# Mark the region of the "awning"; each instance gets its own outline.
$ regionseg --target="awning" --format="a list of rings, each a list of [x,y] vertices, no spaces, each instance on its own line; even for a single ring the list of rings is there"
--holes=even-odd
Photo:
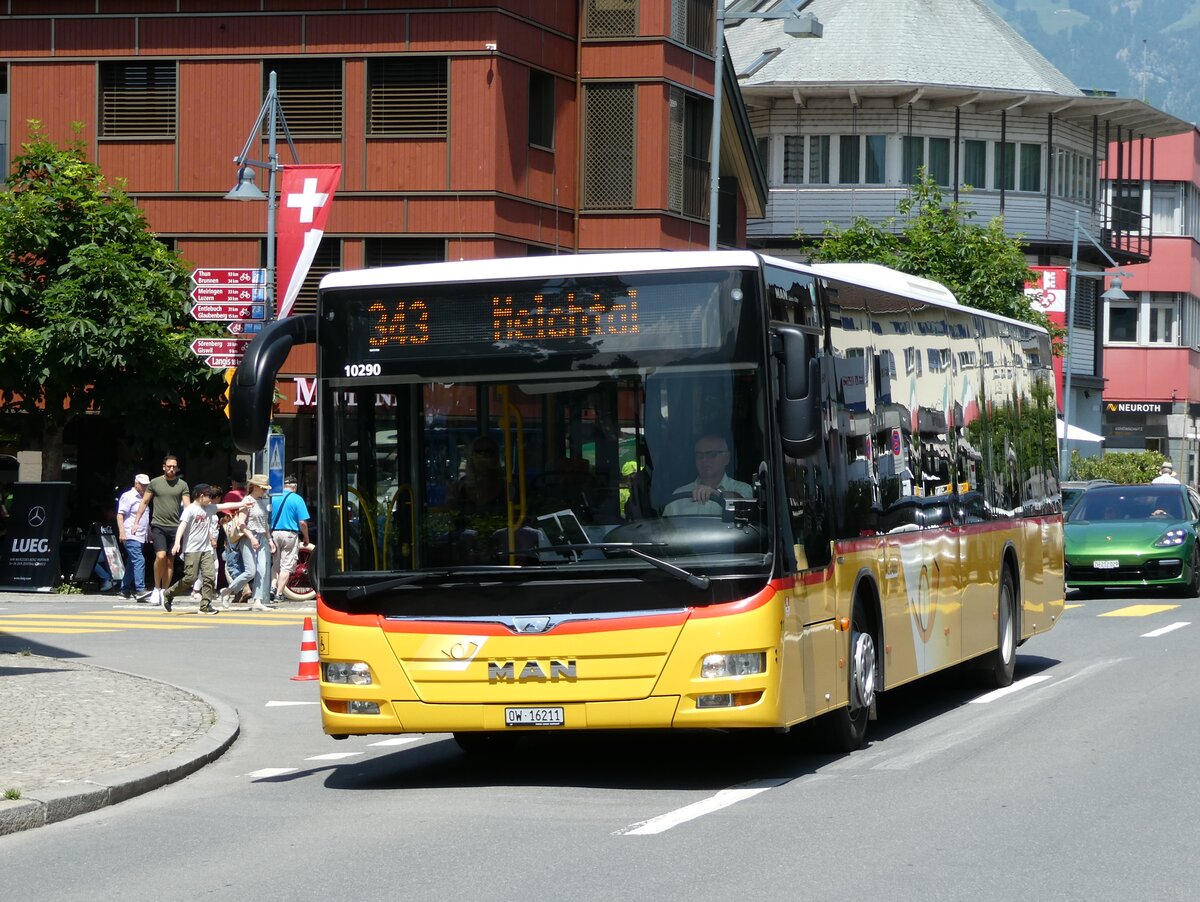
[[[1080,441],[1098,443],[1102,443],[1105,441],[1104,437],[1083,429],[1074,425],[1071,425],[1065,428],[1066,438],[1072,441]],[[1064,439],[1064,422],[1060,417],[1057,421],[1057,435],[1060,440]]]

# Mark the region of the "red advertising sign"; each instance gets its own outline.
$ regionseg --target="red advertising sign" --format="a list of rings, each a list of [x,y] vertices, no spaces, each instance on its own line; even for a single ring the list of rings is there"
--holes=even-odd
[[[238,268],[204,269],[198,268],[192,271],[191,276],[193,283],[198,286],[229,285],[265,285],[266,269]]]
[[[191,352],[199,356],[218,355],[242,355],[249,341],[247,338],[196,338],[190,344]]]

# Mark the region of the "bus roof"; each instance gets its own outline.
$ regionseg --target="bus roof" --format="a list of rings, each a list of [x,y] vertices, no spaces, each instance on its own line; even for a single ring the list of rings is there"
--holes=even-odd
[[[326,275],[320,282],[321,290],[393,285],[493,281],[510,279],[712,268],[759,267],[761,260],[759,255],[750,251],[646,251],[484,259],[431,263],[337,272]]]
[[[940,282],[906,273],[873,263],[823,263],[807,265],[807,268],[817,275],[903,296],[942,304],[958,305],[954,294]]]

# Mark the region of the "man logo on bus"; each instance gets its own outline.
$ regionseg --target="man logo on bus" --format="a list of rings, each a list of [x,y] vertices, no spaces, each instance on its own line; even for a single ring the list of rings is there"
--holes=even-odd
[[[537,660],[528,660],[524,665],[519,676],[516,675],[515,662],[511,661],[500,662],[496,661],[488,661],[488,678],[490,683],[505,682],[524,682],[533,680],[544,681],[557,681],[561,679],[575,680],[577,676],[577,662],[574,658],[564,661],[552,659],[547,662],[546,668]]]

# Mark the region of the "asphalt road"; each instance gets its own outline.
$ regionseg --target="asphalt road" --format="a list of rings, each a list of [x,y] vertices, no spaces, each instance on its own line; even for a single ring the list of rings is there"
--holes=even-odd
[[[183,781],[105,810],[0,839],[4,900],[309,899],[704,899],[1075,900],[1192,899],[1200,882],[1194,815],[1200,803],[1198,689],[1200,682],[1200,600],[1108,596],[1070,608],[1057,629],[1020,649],[1015,690],[988,695],[951,675],[884,695],[868,748],[846,756],[819,755],[799,736],[558,735],[526,742],[515,761],[468,759],[447,736],[330,740],[319,731],[315,684],[295,682],[300,630],[228,626],[182,632],[122,632],[41,636],[37,642],[110,666],[202,689],[239,709],[243,734],[223,758]],[[42,602],[38,612],[67,615],[79,605]]]

